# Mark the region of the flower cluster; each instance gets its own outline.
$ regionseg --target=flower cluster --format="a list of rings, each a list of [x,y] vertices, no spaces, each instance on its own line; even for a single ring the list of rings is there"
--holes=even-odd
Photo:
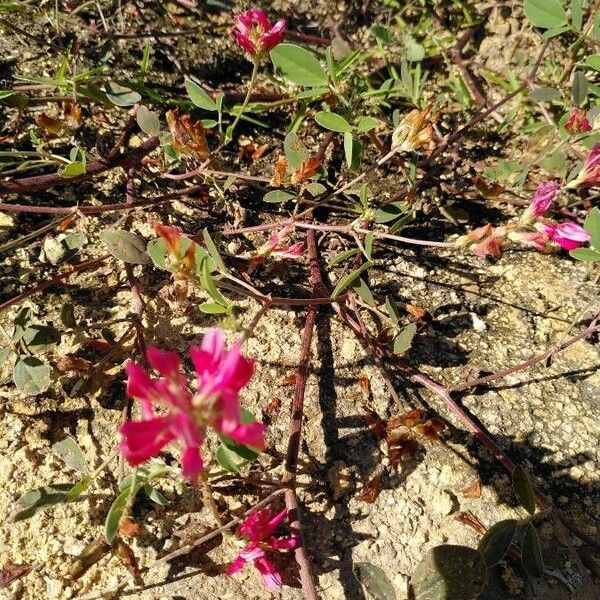
[[[264,11],[257,9],[251,9],[237,16],[234,33],[237,44],[245,50],[252,61],[260,61],[272,49],[283,41],[285,35],[286,19],[280,19],[273,25],[269,20]]]
[[[265,555],[267,550],[295,549],[298,545],[298,540],[297,536],[277,537],[273,535],[288,513],[287,508],[274,515],[267,509],[252,511],[238,529],[238,535],[246,541],[245,546],[227,569],[227,574],[231,575],[239,571],[247,564],[252,564],[259,571],[262,576],[265,587],[270,590],[275,590],[282,586],[281,575]]]
[[[571,251],[590,241],[592,235],[572,220],[557,224],[544,217],[562,190],[561,186],[556,182],[544,181],[537,188],[528,207],[517,221],[495,228],[488,224],[459,237],[455,242],[456,247],[468,248],[475,254],[481,257],[500,257],[503,247],[511,242],[517,242],[545,253],[560,248]],[[564,189],[600,186],[600,143],[597,143],[590,152],[578,176],[568,183]],[[573,113],[573,124],[581,115]],[[586,128],[583,120],[578,126]]]
[[[130,465],[138,465],[155,456],[170,442],[178,439],[184,449],[181,459],[182,473],[187,479],[196,480],[204,467],[200,451],[208,426],[240,443],[260,449],[265,447],[264,435],[265,425],[258,423],[242,423],[239,395],[240,390],[248,383],[253,373],[254,363],[242,355],[240,341],[227,350],[223,333],[219,330],[211,329],[205,335],[200,346],[190,348],[190,355],[196,371],[197,385],[195,392],[189,391],[178,353],[166,351],[153,347],[148,348],[147,357],[151,366],[162,376],[158,379],[152,379],[143,367],[132,360],[125,367],[128,375],[127,392],[131,397],[141,400],[142,421],[126,421],[120,429],[121,437],[120,450]],[[154,413],[154,405],[165,407],[168,413],[160,416]]]

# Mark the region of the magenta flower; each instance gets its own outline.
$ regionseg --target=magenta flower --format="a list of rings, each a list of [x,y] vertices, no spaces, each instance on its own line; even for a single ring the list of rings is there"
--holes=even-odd
[[[290,245],[286,245],[287,240],[293,231],[293,226],[286,226],[272,236],[267,243],[260,247],[257,251],[256,259],[260,260],[272,254],[284,258],[297,259],[304,253],[304,244],[300,242]]]
[[[247,564],[252,564],[261,573],[265,587],[270,590],[275,590],[282,586],[281,575],[266,557],[266,550],[295,549],[298,545],[298,538],[294,536],[282,537],[274,537],[273,533],[286,517],[288,510],[284,509],[274,516],[267,508],[251,512],[240,526],[238,530],[238,535],[246,540],[246,546],[228,567],[227,574],[231,575],[239,571]]]
[[[543,215],[547,212],[555,198],[561,189],[559,184],[549,181],[545,181],[540,183],[535,191],[530,205],[526,210],[522,218],[523,221],[530,221]]]
[[[569,133],[574,134],[582,133],[592,131],[592,127],[587,116],[586,111],[576,107],[571,110],[569,117],[564,126]]]
[[[285,35],[286,21],[285,19],[278,20],[275,25],[270,22],[264,11],[257,9],[250,9],[236,17],[236,22],[234,33],[236,41],[249,55],[252,60],[263,57],[268,52],[283,41]]]
[[[191,348],[190,352],[197,376],[197,390],[193,394],[189,391],[178,353],[163,351],[154,347],[149,347],[147,353],[149,363],[162,377],[158,379],[151,379],[145,369],[132,360],[125,366],[128,375],[127,394],[141,401],[142,421],[127,420],[120,428],[121,437],[120,450],[130,465],[138,465],[156,455],[171,441],[178,440],[183,448],[181,462],[183,476],[194,481],[204,468],[200,450],[208,426],[240,443],[260,449],[265,447],[264,434],[265,426],[260,423],[242,423],[238,392],[249,382],[253,372],[253,362],[241,355],[241,345],[238,341],[228,350],[225,345],[224,335],[220,330],[212,329],[205,334],[201,346]],[[154,413],[154,404],[168,408],[167,415],[158,416]]]
[[[574,188],[579,186],[592,187],[600,184],[600,141],[593,148],[587,158],[584,166],[577,178],[568,183],[567,187]]]
[[[566,250],[569,251],[579,247],[590,240],[591,236],[587,231],[577,224],[572,222],[566,222],[558,225],[546,223],[541,224],[541,230],[546,236]]]

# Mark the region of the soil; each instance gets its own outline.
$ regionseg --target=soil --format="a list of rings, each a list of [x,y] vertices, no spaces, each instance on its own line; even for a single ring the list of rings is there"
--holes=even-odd
[[[425,552],[442,542],[476,547],[480,536],[456,517],[468,510],[487,527],[503,519],[527,516],[516,504],[509,477],[438,398],[391,374],[401,405],[392,400],[378,365],[330,309],[319,309],[307,388],[299,490],[306,541],[322,598],[357,600],[368,597],[352,573],[355,562],[366,561],[386,571],[399,600],[408,598],[408,580]],[[528,359],[577,330],[598,298],[598,284],[591,266],[560,256],[513,250],[494,263],[438,249],[401,249],[384,245],[377,249],[371,280],[372,292],[421,307],[432,316],[420,329],[408,359],[446,385],[460,382],[466,367],[493,372]],[[600,539],[599,421],[600,417],[600,345],[582,340],[556,355],[551,363],[514,374],[459,398],[509,455],[527,469],[538,485],[589,537]],[[86,328],[63,335],[60,346],[46,352],[52,364],[70,352],[100,366],[84,375],[58,373],[48,391],[32,398],[19,394],[12,383],[10,360],[0,367],[0,515],[6,518],[23,492],[47,484],[73,481],[73,473],[49,448],[68,434],[78,441],[90,465],[97,467],[114,451],[125,400],[123,363],[136,353],[133,335],[107,360],[87,343],[101,334]],[[80,502],[58,505],[25,521],[0,527],[0,564],[33,564],[33,572],[0,591],[0,600],[70,599],[109,589],[129,572],[118,558],[108,554],[76,581],[69,575],[75,561],[89,543],[103,538],[105,516],[114,498],[120,473],[118,468],[106,470]],[[257,375],[243,392],[242,403],[259,416],[277,400],[282,407],[269,417],[269,450],[252,469],[266,479],[280,479],[289,426],[290,377],[297,365],[304,311],[273,309],[261,321],[245,352],[257,360]],[[127,588],[121,596],[151,600],[302,598],[293,561],[280,557],[286,585],[280,594],[266,593],[255,570],[248,568],[232,577],[221,575],[235,555],[235,546],[226,536],[223,544],[207,544],[185,557],[144,574],[143,584]],[[161,10],[144,11],[155,28],[199,27],[192,37],[173,38],[155,45],[152,78],[164,86],[181,86],[182,78],[168,56],[177,56],[183,70],[217,88],[237,87],[250,71],[228,36],[232,16],[226,11],[197,16],[168,1]],[[59,324],[62,306],[73,303],[77,322],[88,325],[128,317],[132,300],[122,263],[111,258],[100,270],[82,274],[27,301],[40,322]],[[379,497],[371,505],[358,498],[362,487],[382,462],[382,448],[363,420],[363,378],[370,381],[370,406],[385,418],[419,407],[449,424],[442,442],[428,443],[396,473],[386,468]],[[540,579],[526,578],[517,560],[507,559],[494,569],[481,599],[523,598],[588,600],[582,569],[542,516],[542,551],[550,573]],[[167,480],[158,487],[169,501],[164,508],[143,499],[135,503],[134,516],[143,526],[140,536],[128,539],[141,568],[178,546],[189,532],[190,522],[201,532],[211,526],[198,491]],[[169,275],[155,269],[135,267],[148,302],[144,323],[148,340],[183,353],[219,320],[195,310],[203,295],[191,289],[187,303],[177,304],[168,297]],[[84,23],[97,14],[92,4],[78,15],[61,15],[62,38],[39,15],[10,17],[37,39],[9,33],[1,39],[3,79],[19,74],[49,74],[57,66],[41,41],[65,39],[75,31],[82,47],[82,69],[99,59],[85,50],[95,46]],[[336,23],[352,43],[363,44],[372,14],[384,20],[390,17],[384,8],[364,16],[359,2],[290,2],[279,0],[268,3],[269,14],[289,14],[290,28],[310,34],[328,33]],[[55,274],[56,268],[38,261],[42,238],[1,255],[0,299],[8,299]],[[526,45],[529,39],[520,9],[492,12],[478,59],[489,66],[523,57],[514,53],[514,34]],[[224,211],[200,210],[183,201],[141,212],[132,229],[147,239],[154,237],[149,220],[173,221],[190,234],[227,217]],[[41,194],[45,204],[98,203],[123,198],[125,174],[117,170],[88,183]],[[93,119],[78,139],[88,147],[110,148],[127,117],[125,110],[107,113],[108,124]],[[297,296],[308,293],[303,265],[260,272],[267,289]],[[86,233],[83,258],[103,255],[99,231],[122,223],[120,216],[81,218],[68,230]],[[441,200],[470,211],[475,227],[494,214],[506,219],[515,214],[509,206],[474,200],[467,194]],[[144,40],[114,40],[110,64],[121,73],[135,74]],[[222,509],[238,515],[259,499],[251,487],[243,496],[220,485],[215,496]],[[437,240],[463,230],[428,208],[407,234],[432,221],[425,235]],[[0,232],[2,242],[14,240],[47,222],[47,217],[17,214]],[[493,144],[474,135],[466,151],[489,165],[495,161]],[[231,341],[252,318],[259,305],[244,300],[236,314],[238,331],[229,331]],[[452,176],[458,188],[478,168],[461,157]],[[16,109],[4,109],[1,135],[12,135],[18,115]],[[396,183],[393,175],[372,183],[382,198],[392,196]],[[270,176],[272,159],[252,164],[252,173]],[[0,323],[9,330],[20,305],[0,314]],[[124,2],[122,27],[134,27],[130,3]],[[127,332],[128,323],[109,325],[115,340]],[[278,136],[284,131],[288,116],[283,111],[274,121]],[[587,559],[596,584],[600,563],[591,554]],[[328,156],[334,165],[343,152],[338,142]],[[323,134],[308,129],[306,135],[317,147]],[[257,199],[250,194],[241,205],[256,211]],[[254,211],[249,225],[271,217]],[[506,154],[523,141],[506,139]],[[324,240],[321,249],[326,258],[335,252]],[[86,119],[102,112],[85,106]],[[108,15],[115,2],[99,2]],[[255,135],[258,142],[267,135],[259,130]],[[265,241],[263,233],[248,239]],[[16,142],[27,147],[26,135]],[[23,132],[35,126],[25,121]]]

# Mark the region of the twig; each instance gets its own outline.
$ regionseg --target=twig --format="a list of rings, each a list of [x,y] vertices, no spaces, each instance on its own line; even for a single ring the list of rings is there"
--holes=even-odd
[[[295,552],[295,557],[298,564],[301,584],[306,600],[314,600],[318,599],[311,562],[308,556],[302,532],[299,504],[295,488],[298,460],[302,431],[302,423],[304,411],[304,399],[310,359],[310,351],[317,311],[315,305],[308,308],[302,340],[291,413],[291,419],[285,463],[285,470],[282,483],[289,486],[286,490],[285,497],[286,505],[291,515],[291,527],[297,530],[300,543]],[[313,296],[321,292],[322,285],[318,261],[318,256],[314,231],[309,230],[307,234],[307,242],[310,265],[310,276],[313,287]]]

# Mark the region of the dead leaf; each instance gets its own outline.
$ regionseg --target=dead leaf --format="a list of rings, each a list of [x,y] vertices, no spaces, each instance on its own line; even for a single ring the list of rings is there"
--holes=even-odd
[[[273,187],[279,187],[283,185],[284,180],[287,169],[287,161],[284,155],[279,155],[276,163],[275,168],[274,174],[269,184]]]
[[[111,547],[104,539],[98,539],[88,543],[81,553],[76,559],[70,571],[71,580],[76,580],[83,576],[91,566],[95,564],[105,555],[110,551]]]
[[[140,527],[138,523],[133,520],[129,517],[125,517],[120,520],[119,525],[119,534],[125,537],[137,537],[140,533]]]
[[[364,408],[362,416],[365,421],[368,428],[375,436],[378,439],[385,439],[387,434],[386,423],[373,409],[368,408]]]
[[[350,470],[344,461],[339,460],[334,462],[327,472],[327,479],[333,496],[333,500],[336,501],[342,497],[351,489],[353,484]]]
[[[166,113],[167,123],[173,139],[171,145],[185,155],[194,155],[202,160],[207,159],[210,153],[206,140],[205,129],[200,121],[193,122],[189,114],[180,115],[178,110],[171,110]]]
[[[478,480],[466,488],[462,491],[462,495],[467,498],[472,498],[477,499],[481,497],[482,488],[481,484],[482,483]]]
[[[307,180],[313,177],[317,172],[317,170],[321,164],[321,162],[318,158],[314,157],[310,157],[302,162],[300,166],[292,176],[292,182],[297,184]]]
[[[381,483],[383,472],[383,468],[378,468],[375,473],[364,485],[358,497],[359,500],[373,504],[381,492]]]
[[[485,526],[481,522],[471,511],[465,511],[457,514],[455,518],[458,521],[470,527],[480,534],[482,535],[487,531]]]
[[[32,565],[24,564],[6,563],[0,570],[0,588],[7,587],[13,582],[27,575],[33,569]]]
[[[116,542],[116,546],[115,550],[117,555],[121,560],[126,568],[130,571],[137,583],[141,582],[141,574],[136,557],[133,551],[126,543],[119,539]]]
[[[55,365],[58,370],[63,373],[67,372],[84,373],[88,372],[91,366],[90,362],[84,359],[68,353],[67,355],[60,357],[55,361]]]

